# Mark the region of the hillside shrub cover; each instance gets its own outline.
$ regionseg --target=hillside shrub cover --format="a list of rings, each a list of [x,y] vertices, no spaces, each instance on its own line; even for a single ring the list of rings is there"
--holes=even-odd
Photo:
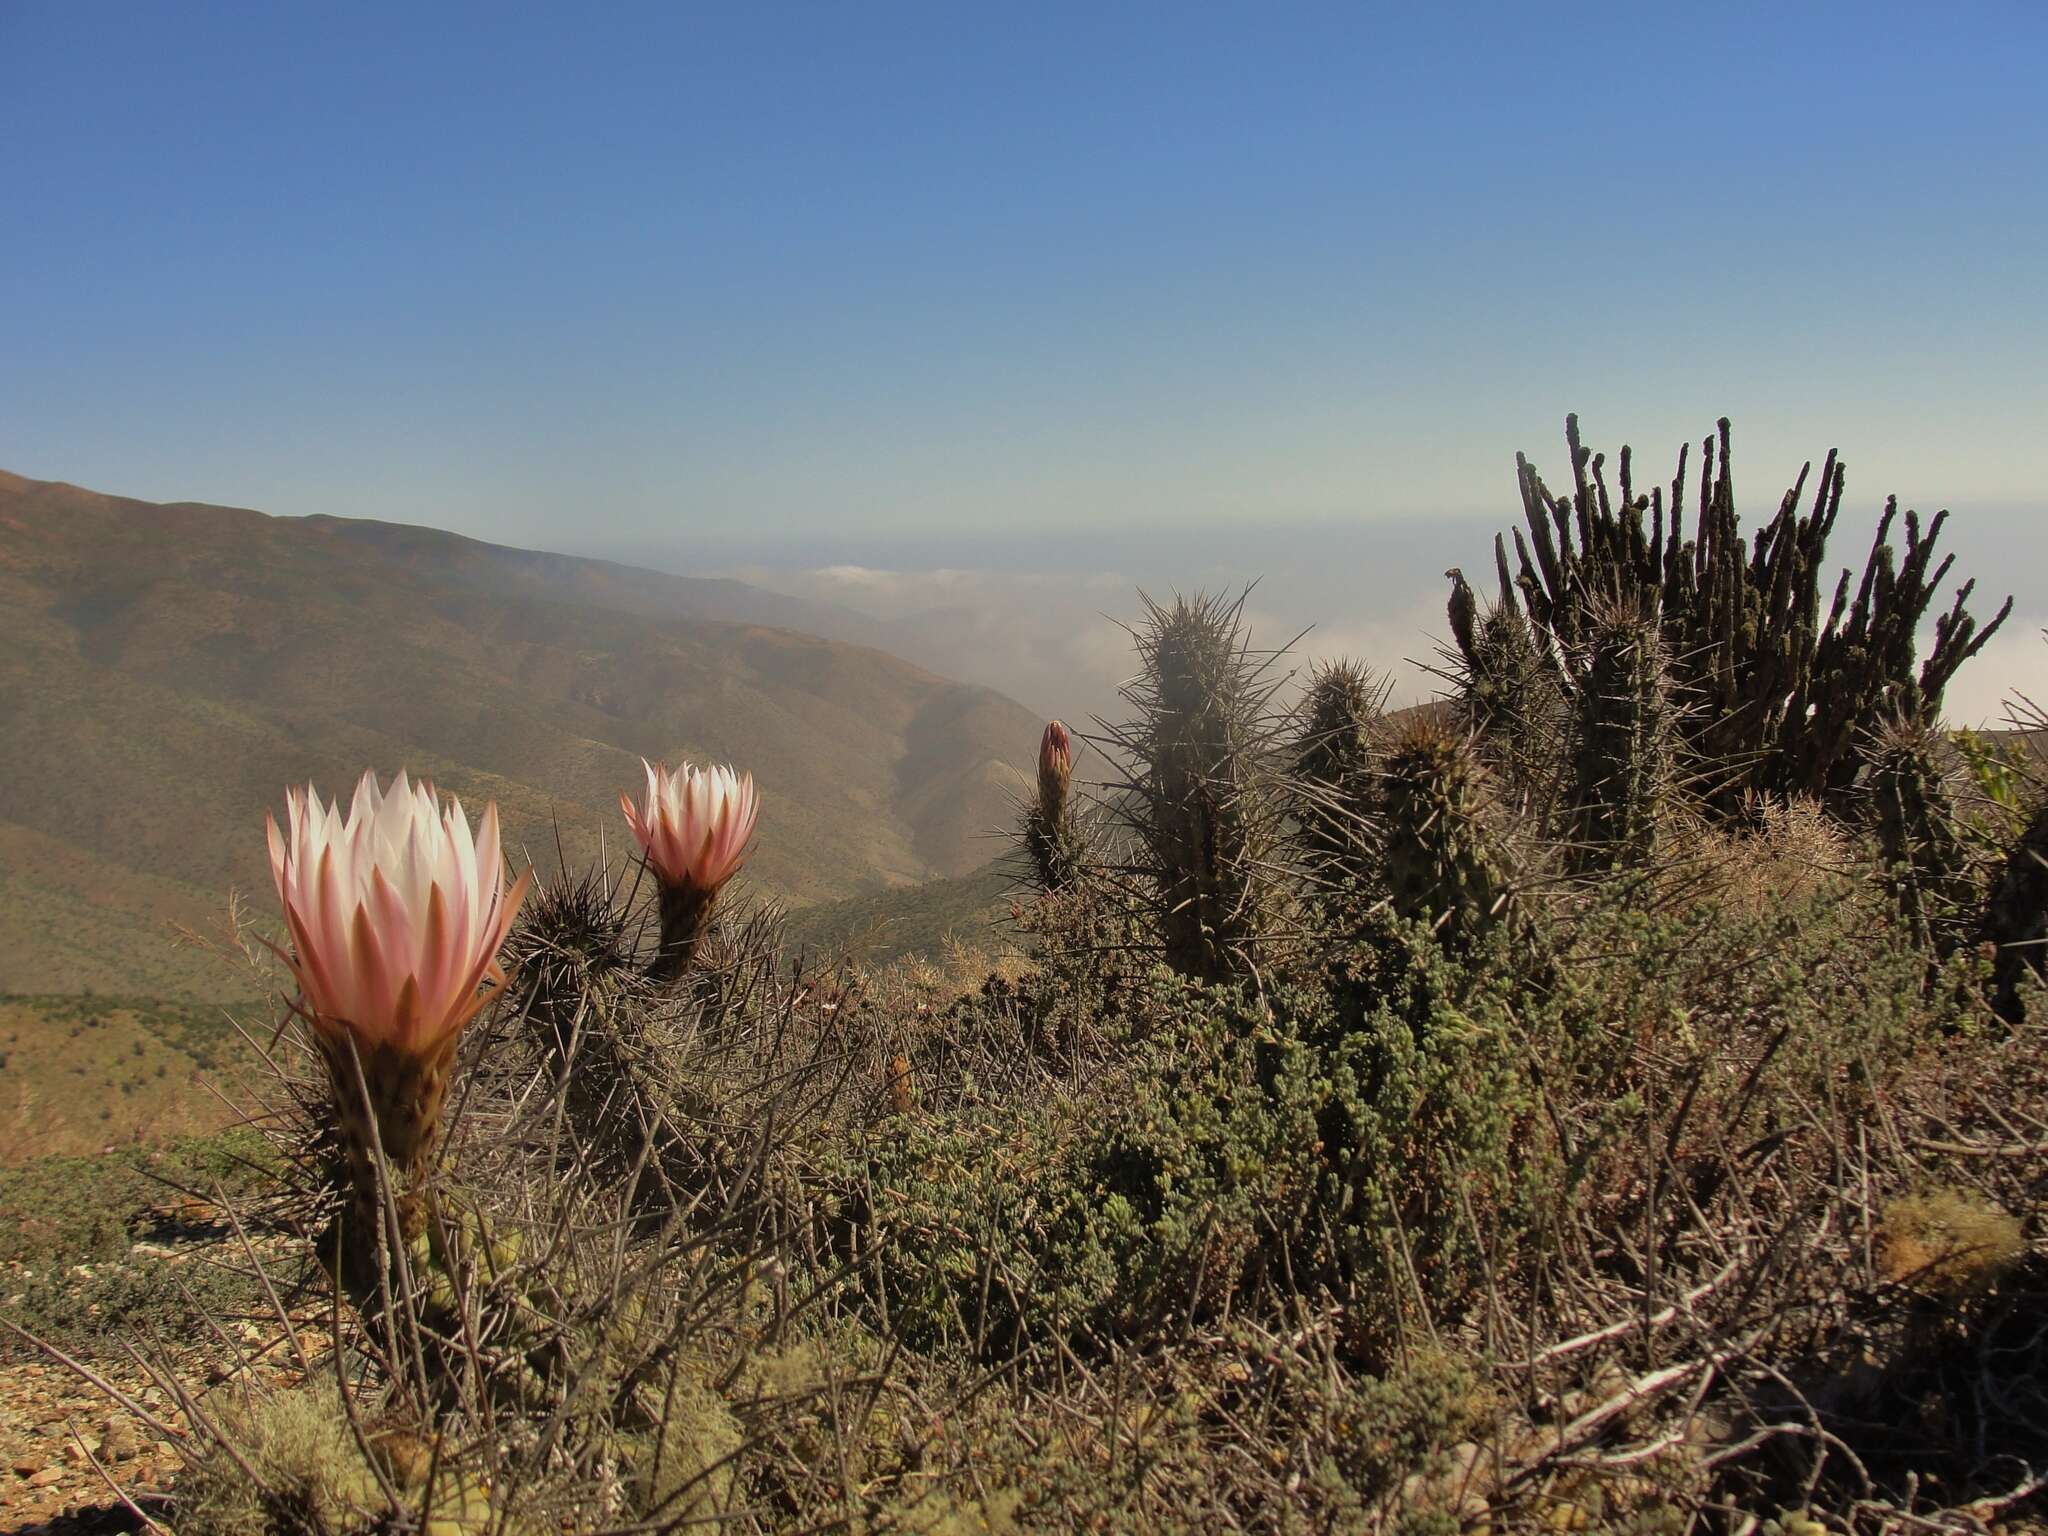
[[[1519,604],[1452,615],[1472,669],[1458,703],[1388,718],[1372,672],[1324,671],[1285,712],[1228,598],[1151,606],[1131,721],[1096,738],[1112,777],[1085,807],[1066,728],[1048,732],[1024,834],[1036,882],[1015,907],[1030,963],[953,997],[906,971],[821,971],[783,952],[776,915],[719,898],[764,802],[732,779],[651,776],[633,826],[656,869],[571,872],[526,901],[485,1008],[461,1030],[431,1162],[389,1171],[373,1115],[339,1113],[361,1031],[302,992],[272,1048],[265,1126],[281,1167],[256,1218],[303,1235],[304,1268],[265,1287],[280,1313],[309,1305],[331,1337],[294,1388],[189,1399],[185,1475],[153,1514],[182,1533],[433,1531],[1979,1531],[2040,1520],[2048,1468],[2047,1003],[2026,935],[2042,932],[2041,776],[2008,758],[1988,798],[1982,744],[1953,749],[1929,716],[1948,660],[1905,692],[1829,665],[1794,669],[1864,762],[1845,784],[1802,725],[1738,730],[1688,691],[1713,667],[1676,647],[1694,591],[1723,595],[1733,511],[1710,496],[1712,560],[1634,534],[1625,468],[1622,514],[1578,490],[1582,554],[1526,576]],[[1815,517],[1774,523],[1752,571],[1808,592],[1840,489],[1832,467]],[[1585,575],[1606,560],[1659,584],[1656,607]]]

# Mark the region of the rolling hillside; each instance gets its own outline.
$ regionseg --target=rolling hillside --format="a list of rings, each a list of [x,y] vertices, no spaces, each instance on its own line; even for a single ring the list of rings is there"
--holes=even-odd
[[[753,887],[799,905],[973,872],[992,854],[985,831],[1007,821],[1038,722],[1000,694],[946,681],[878,651],[797,632],[812,606],[726,581],[695,581],[596,562],[508,549],[432,530],[187,504],[158,505],[0,474],[0,993],[82,990],[205,999],[235,976],[173,938],[173,926],[213,924],[231,886],[268,900],[260,817],[293,781],[344,790],[365,765],[428,775],[469,802],[499,801],[510,846],[550,866],[557,834],[573,858],[624,836],[615,794],[639,780],[638,756],[730,760],[755,772],[766,801]]]
[[[913,956],[938,960],[953,943],[980,953],[1019,948],[1026,940],[1007,919],[1013,901],[1031,897],[1012,858],[999,858],[971,874],[811,906],[790,913],[784,938],[791,951],[827,961],[849,959],[873,966]]]

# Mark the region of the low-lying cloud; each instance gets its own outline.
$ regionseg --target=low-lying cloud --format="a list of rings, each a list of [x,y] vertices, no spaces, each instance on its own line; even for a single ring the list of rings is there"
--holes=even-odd
[[[1359,659],[1391,675],[1397,704],[1433,696],[1447,630],[1445,568],[1461,563],[1484,595],[1492,590],[1491,544],[1504,522],[1496,516],[1445,514],[1278,526],[1251,522],[1178,531],[1106,528],[1083,535],[1016,530],[1002,536],[911,541],[867,539],[849,526],[825,548],[760,547],[713,557],[645,547],[601,552],[695,575],[715,572],[827,606],[817,611],[820,631],[883,647],[942,675],[994,687],[1034,709],[1079,723],[1121,713],[1116,691],[1136,667],[1128,625],[1141,616],[1140,589],[1164,600],[1176,591],[1233,592],[1252,585],[1247,613],[1256,645],[1280,645],[1304,632],[1287,664],[1305,675],[1310,663],[1340,657]],[[1958,508],[1941,535],[1959,578],[1979,578],[1970,606],[1984,620],[2014,591],[2020,608],[1949,687],[1946,713],[1954,724],[1997,725],[2018,693],[2048,703],[2048,609],[2030,585],[2048,565],[2048,519],[2037,508]],[[1861,564],[1877,517],[1846,513],[1834,536],[1834,565]],[[1945,612],[1954,582],[1933,606]]]
[[[935,672],[996,688],[1040,712],[1080,723],[1119,715],[1118,690],[1137,666],[1129,630],[1141,617],[1140,588],[1163,600],[1176,590],[1236,590],[1259,573],[1211,569],[1196,583],[1145,582],[1132,572],[1109,570],[888,569],[842,564],[813,569],[757,566],[730,573],[762,587],[851,610],[877,625],[877,643]],[[1314,664],[1339,659],[1361,660],[1392,677],[1394,704],[1416,703],[1441,691],[1447,630],[1442,570],[1417,570],[1414,558],[1386,560],[1376,579],[1360,572],[1349,593],[1333,592],[1330,576],[1283,572],[1259,578],[1245,609],[1254,648],[1294,642],[1280,668],[1304,677]],[[2017,611],[1949,686],[1945,713],[1954,725],[2000,726],[2015,699],[2023,694],[2048,705],[2048,610]]]
[[[1164,601],[1175,591],[1235,591],[1257,579],[1244,613],[1254,647],[1292,646],[1279,668],[1305,675],[1312,664],[1346,657],[1363,660],[1394,675],[1398,703],[1426,698],[1436,686],[1424,667],[1434,662],[1443,619],[1443,581],[1395,595],[1377,592],[1362,609],[1336,616],[1312,599],[1307,582],[1235,569],[1208,569],[1196,581],[1162,582],[1115,570],[888,569],[842,564],[811,569],[761,566],[735,568],[729,574],[758,586],[851,610],[882,627],[880,644],[933,671],[997,688],[1043,713],[1079,722],[1119,713],[1118,690],[1137,666],[1129,627],[1142,617],[1141,589]]]

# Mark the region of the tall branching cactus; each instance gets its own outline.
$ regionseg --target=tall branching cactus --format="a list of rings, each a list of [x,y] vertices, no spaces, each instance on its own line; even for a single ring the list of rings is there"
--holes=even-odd
[[[1883,729],[1865,750],[1870,766],[1867,784],[1868,808],[1890,887],[1905,922],[1921,943],[1943,956],[1953,951],[1965,931],[1974,902],[1969,857],[1938,732],[1915,722],[1896,722]]]
[[[1675,720],[1667,685],[1663,647],[1654,618],[1639,605],[1622,599],[1599,602],[1585,629],[1573,698],[1570,774],[1570,858],[1579,873],[1644,865],[1654,857],[1667,793],[1673,781],[1672,748]]]
[[[1304,864],[1311,879],[1329,895],[1362,892],[1375,867],[1372,831],[1376,782],[1373,741],[1392,682],[1361,663],[1337,662],[1317,669],[1298,710],[1292,786]]]
[[[1975,583],[1965,582],[1935,624],[1935,645],[1915,670],[1915,636],[1952,566],[1952,556],[1933,563],[1944,512],[1923,527],[1916,513],[1904,513],[1904,556],[1888,542],[1900,519],[1895,498],[1888,501],[1859,583],[1844,570],[1824,613],[1825,550],[1845,493],[1845,468],[1831,451],[1803,512],[1810,464],[1783,497],[1776,516],[1746,543],[1735,510],[1728,422],[1703,443],[1693,537],[1686,537],[1687,455],[1683,449],[1670,488],[1636,492],[1629,448],[1618,459],[1618,499],[1609,492],[1605,457],[1582,447],[1575,415],[1565,425],[1574,489],[1555,496],[1525,458],[1516,456],[1527,536],[1514,531],[1518,570],[1510,580],[1504,550],[1499,561],[1503,604],[1518,592],[1539,635],[1553,636],[1564,656],[1579,650],[1599,599],[1642,601],[1655,614],[1687,714],[1681,740],[1714,810],[1737,813],[1753,790],[1813,795],[1840,808],[1854,787],[1871,732],[1888,718],[1935,723],[1947,683],[2006,620],[2012,600],[1982,629],[1966,609]],[[1474,650],[1458,637],[1469,664]]]
[[[1484,771],[1466,738],[1425,713],[1412,716],[1390,743],[1381,769],[1379,806],[1385,878],[1396,915],[1430,925],[1447,947],[1460,948],[1493,927],[1508,913],[1511,899],[1510,872],[1500,842],[1484,816]]]
[[[1271,712],[1274,656],[1251,651],[1243,620],[1244,595],[1177,597],[1167,606],[1144,597],[1146,614],[1133,631],[1142,671],[1122,692],[1135,718],[1110,732],[1110,740],[1129,772],[1116,805],[1137,847],[1136,873],[1153,909],[1158,938],[1168,963],[1185,974],[1212,981],[1248,975],[1255,969],[1258,948],[1279,926],[1282,897],[1277,861],[1282,842],[1281,773],[1275,750],[1277,723]]]

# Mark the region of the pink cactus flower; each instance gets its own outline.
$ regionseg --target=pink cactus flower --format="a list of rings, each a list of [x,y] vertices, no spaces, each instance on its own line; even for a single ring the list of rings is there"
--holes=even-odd
[[[530,870],[505,890],[496,804],[487,805],[475,839],[458,799],[443,806],[431,785],[410,783],[402,769],[386,792],[370,771],[359,782],[346,820],[312,788],[289,791],[287,828],[265,814],[270,857],[292,949],[286,957],[301,990],[301,1007],[321,1033],[338,1043],[347,1033],[364,1052],[386,1045],[406,1056],[440,1057],[486,999],[478,990],[485,977],[504,983],[497,956],[527,891]]]
[[[759,797],[751,776],[724,766],[698,768],[686,763],[673,770],[643,761],[648,779],[644,804],[637,808],[623,792],[620,802],[632,831],[661,883],[671,888],[714,894],[745,862],[759,814]]]

